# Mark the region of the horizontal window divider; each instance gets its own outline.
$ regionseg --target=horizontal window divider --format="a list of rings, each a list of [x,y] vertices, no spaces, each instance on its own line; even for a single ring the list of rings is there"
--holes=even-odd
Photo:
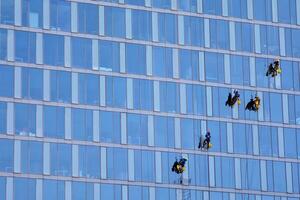
[[[135,40],[131,39],[119,38],[104,36],[87,34],[81,33],[57,31],[58,30],[49,30],[27,27],[16,27],[16,26],[0,24],[0,28],[9,29],[11,29],[17,31],[26,31],[30,32],[37,33],[56,34],[55,35],[80,37],[90,39],[102,40],[118,42],[136,44],[156,46],[180,49],[193,50],[206,52],[219,53],[244,56],[262,58],[276,59],[278,58],[282,60],[293,61],[300,62],[300,58],[288,57],[284,57],[280,55],[274,55],[260,54],[248,52],[236,51],[221,49],[214,49],[210,48],[200,47],[185,45],[161,43],[157,42],[149,41]]]
[[[138,9],[136,10],[148,11],[164,13],[171,14],[189,16],[199,17],[211,19],[218,19],[228,21],[241,22],[253,24],[268,25],[279,27],[291,28],[295,28],[299,29],[300,27],[300,26],[292,24],[274,22],[268,21],[264,21],[252,19],[245,19],[228,16],[224,16],[214,15],[202,13],[190,12],[178,10],[172,10],[159,8],[151,7],[138,6],[136,5],[124,4],[108,2],[89,0],[69,0],[67,1],[81,3],[86,3],[104,6],[109,6],[121,8]]]
[[[126,74],[119,72],[112,72],[97,70],[87,69],[73,68],[58,66],[42,65],[38,64],[26,63],[15,62],[11,62],[0,60],[0,65],[7,65],[12,67],[16,66],[17,67],[33,68],[51,70],[81,73],[100,75],[106,76],[110,76],[127,78],[142,79],[156,81],[160,81],[176,83],[199,85],[213,87],[219,87],[244,90],[249,90],[255,92],[270,92],[284,94],[296,95],[300,95],[300,91],[294,90],[287,90],[281,89],[267,88],[248,86],[238,85],[223,83],[218,83],[203,81],[198,81],[182,79],[167,78],[143,75],[131,74]]]
[[[179,184],[157,183],[146,182],[132,181],[121,180],[101,179],[86,178],[76,177],[68,177],[60,176],[46,175],[26,174],[12,173],[0,172],[0,176],[4,177],[21,178],[45,179],[65,181],[74,181],[83,182],[108,184],[112,184],[132,186],[140,186],[153,187],[158,188],[156,187],[175,189],[196,190],[214,192],[220,192],[237,193],[257,195],[267,195],[285,197],[294,197],[299,198],[300,194],[296,194],[276,192],[268,192],[249,190],[245,190],[226,188],[211,187],[201,186],[185,185]]]
[[[214,152],[210,152],[198,150],[179,149],[162,147],[149,146],[133,145],[128,144],[106,143],[101,142],[85,141],[73,140],[53,138],[25,136],[18,135],[14,135],[0,134],[0,139],[25,140],[23,141],[34,141],[50,143],[55,143],[75,145],[81,145],[92,146],[103,147],[120,148],[136,150],[142,150],[158,152],[163,152],[183,154],[205,155],[210,156],[215,156],[232,158],[249,159],[261,160],[270,161],[278,161],[285,162],[300,163],[300,159],[296,159],[279,157],[272,157],[256,155],[238,154],[234,153]]]

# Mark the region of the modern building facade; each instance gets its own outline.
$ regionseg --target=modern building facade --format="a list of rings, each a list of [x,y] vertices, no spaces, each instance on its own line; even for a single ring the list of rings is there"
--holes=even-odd
[[[300,0],[97,0],[0,0],[0,200],[222,200],[300,200]],[[182,156],[188,158],[187,167],[183,175],[183,184],[179,184],[180,176],[171,171],[173,162]],[[268,64],[276,58],[281,58],[282,74],[274,78],[265,77]],[[213,147],[208,152],[197,150],[200,134],[205,134],[207,130],[211,131]],[[232,109],[224,106],[228,93],[234,89],[240,90],[242,103]],[[245,111],[245,104],[256,94],[262,99],[262,105],[258,112]]]

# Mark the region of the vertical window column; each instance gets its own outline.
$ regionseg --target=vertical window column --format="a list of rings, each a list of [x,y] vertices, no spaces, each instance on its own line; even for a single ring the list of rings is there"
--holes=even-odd
[[[289,106],[288,101],[289,103],[288,99],[288,95],[286,94],[282,94],[282,99],[283,115],[283,119],[284,123],[287,123],[288,125],[289,121]]]
[[[43,3],[43,28],[45,29],[49,29],[50,25],[50,0],[44,0]]]
[[[254,57],[250,57],[249,61],[250,71],[250,86],[255,87],[256,85],[256,74],[255,67],[256,69],[255,64],[255,59]]]
[[[260,162],[260,166],[261,180],[261,187],[262,191],[267,191],[267,175],[266,162],[265,160],[261,160]]]
[[[65,67],[71,67],[71,38],[69,36],[65,36],[64,39],[64,59]]]
[[[8,103],[7,104],[7,134],[9,135],[13,135],[14,133],[14,104],[10,102]]]
[[[75,2],[71,2],[71,32],[78,32],[78,4]]]
[[[125,49],[125,43],[120,43],[120,71],[121,73],[125,73],[126,69],[126,65],[125,62],[126,64],[125,56],[126,58],[125,54],[126,55],[125,51],[126,47]]]
[[[222,0],[222,15],[224,16],[228,16],[228,0]]]
[[[106,102],[105,103],[106,97],[106,86],[105,82],[106,84],[105,76],[100,76],[100,87],[101,85],[100,90],[100,106],[105,106]]]
[[[48,143],[44,143],[43,146],[43,174],[46,175],[50,175],[50,144]]]
[[[285,163],[286,165],[286,174],[287,188],[287,192],[289,193],[293,193],[293,182],[292,178],[293,180],[292,175],[292,167],[291,163]]]
[[[175,129],[175,148],[181,148],[181,134],[180,129],[181,131],[180,124],[180,118],[175,118],[175,125],[174,123]]]
[[[36,136],[39,137],[43,137],[43,109],[42,105],[37,105],[36,112]]]
[[[272,0],[272,21],[274,22],[278,22],[278,12],[277,14],[278,9],[277,0]]]
[[[127,120],[126,113],[121,113],[121,144],[127,144],[127,123],[126,125]]]
[[[131,78],[127,78],[127,108],[129,109],[133,109],[133,80]]]
[[[278,130],[278,145],[279,157],[284,157],[284,139],[283,132],[283,128],[279,127]]]
[[[99,62],[99,58],[98,54],[99,56],[98,47],[98,40],[93,39],[92,42],[92,69],[94,70],[98,70]]]
[[[203,3],[202,5],[202,0],[197,0],[197,11],[198,13],[202,13],[203,11],[203,6],[202,8]]]
[[[279,42],[280,46],[280,55],[282,56],[286,56],[285,43],[285,29],[282,27],[280,27],[279,30],[279,38],[280,42],[279,40],[280,44]]]
[[[233,136],[232,123],[227,123],[227,148],[229,153],[233,153]]]
[[[154,90],[154,111],[155,111],[159,112],[160,110],[160,85],[159,81],[154,81],[154,88],[153,86]]]
[[[179,56],[178,49],[173,49],[173,58],[172,56],[173,60],[173,78],[179,78],[179,65],[178,61],[179,63],[178,58]]]
[[[300,0],[296,0],[296,6],[297,20],[297,25],[300,25]]]
[[[161,183],[162,181],[162,169],[161,152],[155,152],[155,167],[156,177],[156,181],[157,183]]]
[[[128,186],[126,185],[122,185],[122,200],[128,200]]]
[[[105,22],[104,18],[105,14],[104,11],[105,13],[104,8],[104,6],[99,6],[99,35],[103,35],[101,36],[105,35]]]
[[[208,116],[212,116],[212,108],[213,110],[212,105],[212,88],[210,87],[206,87],[206,96],[207,100],[206,98],[207,106],[207,114]]]
[[[261,53],[261,48],[260,43],[261,45],[260,32],[260,25],[256,24],[255,24],[254,28],[255,36],[255,52],[257,53]]]
[[[79,175],[79,156],[78,158],[79,154],[78,145],[72,145],[72,176],[74,177],[78,177]]]
[[[101,157],[100,155],[101,160],[100,165],[101,163],[101,179],[106,179],[107,177],[107,170],[106,172],[107,166],[106,161],[107,149],[105,147],[101,147]]]
[[[78,73],[72,73],[72,103],[77,104],[78,104]]]
[[[6,199],[8,200],[12,200],[13,198],[13,178],[11,177],[7,177],[6,182]]]
[[[50,101],[50,71],[45,69],[43,72],[43,98],[44,101]]]
[[[158,42],[158,13],[156,12],[152,12],[152,37],[154,38],[152,38],[154,42]]]
[[[148,45],[146,47],[146,72],[148,76],[151,76],[153,71],[152,68],[153,68],[152,65],[152,46]]]
[[[231,74],[230,71],[230,58],[228,54],[224,54],[224,62],[225,78],[225,82],[226,84],[230,84],[231,80],[229,79],[231,78],[230,75]]]
[[[65,139],[70,140],[71,138],[71,108],[65,108]]]
[[[241,189],[241,169],[240,162],[240,158],[235,158],[235,186],[237,189]]]
[[[15,98],[21,98],[21,79],[22,81],[21,76],[21,67],[15,67],[14,82],[14,89],[15,95],[14,93]]]
[[[152,115],[148,115],[148,145],[150,146],[154,146],[154,117]]]
[[[96,199],[96,200],[100,199],[100,184],[98,183],[94,183],[94,188],[93,186],[94,192],[94,199]]]
[[[229,27],[230,43],[230,50],[234,50],[232,51],[236,50],[236,46],[235,39],[236,39],[235,32],[235,22],[231,21],[229,23]]]
[[[43,180],[41,179],[37,179],[36,182],[36,199],[43,199]]]
[[[100,141],[100,133],[99,118],[99,111],[97,110],[93,110],[93,141],[98,142]]]
[[[21,0],[15,0],[15,12],[14,10],[15,18],[15,25],[17,26],[21,26],[22,20],[22,4]]]
[[[72,190],[71,185],[72,187],[72,182],[70,181],[65,181],[65,200],[72,200]]]
[[[187,109],[185,108],[187,108],[186,101],[186,85],[184,84],[180,84],[180,110],[182,114],[185,114]]]
[[[253,142],[253,154],[255,155],[259,155],[259,139],[258,130],[258,126],[256,125],[252,125]]]
[[[204,62],[204,52],[199,52],[199,57],[198,55],[199,59],[199,75],[200,81],[205,81],[205,72],[204,67],[205,69]]]
[[[135,163],[134,154],[134,150],[130,149],[128,149],[128,177],[129,181],[133,181],[135,180],[134,176],[135,170],[134,171]]]
[[[210,47],[210,24],[209,19],[205,18],[204,21],[204,35],[205,43],[205,47],[208,48]]]
[[[7,33],[7,60],[10,61],[14,61],[15,55],[14,56],[15,48],[14,50],[15,45],[14,30],[8,30]]]
[[[257,94],[259,97],[261,101],[261,105],[259,110],[258,113],[258,120],[260,121],[264,121],[264,105],[263,92],[259,92],[261,91],[257,92]]]
[[[213,156],[209,156],[209,185],[210,187],[214,187],[215,185],[215,161]]]
[[[247,15],[248,13],[247,17],[248,15],[248,19],[253,19],[253,0],[247,0],[247,12],[248,10]]]
[[[184,16],[180,15],[178,15],[178,42],[180,45],[184,45],[184,37],[185,39],[184,32]]]
[[[176,10],[177,8],[177,0],[171,0],[171,8],[172,10]]]
[[[21,171],[21,141],[19,140],[15,140],[14,143],[14,172],[16,173],[20,173]]]
[[[125,13],[126,23],[126,38],[128,39],[132,39],[132,20],[131,9],[126,9]]]

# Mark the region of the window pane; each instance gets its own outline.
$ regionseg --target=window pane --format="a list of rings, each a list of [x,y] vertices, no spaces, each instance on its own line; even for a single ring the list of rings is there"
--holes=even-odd
[[[105,16],[104,20],[105,26],[104,31],[105,29],[105,35],[115,37],[125,38],[125,30],[126,32],[125,23],[125,9],[121,8],[111,7],[105,6],[105,8],[104,12]]]
[[[57,138],[64,138],[65,134],[65,112],[64,107],[46,106],[44,106],[43,109],[43,132],[46,137]]]
[[[50,97],[51,101],[62,102],[67,102],[67,103],[71,102],[71,73],[69,72],[59,71],[51,70],[50,75]]]
[[[186,45],[199,46],[203,47],[204,45],[204,22],[203,18],[187,16],[185,16],[184,19],[184,31],[185,29],[184,38],[184,42]]]
[[[236,50],[240,51],[253,52],[254,52],[254,28],[253,24],[244,23],[240,23],[236,22],[235,25],[235,42]],[[243,0],[242,2],[244,2]]]
[[[36,132],[36,107],[35,105],[27,104],[22,104],[16,103],[14,109],[14,115],[15,133],[19,135],[24,135],[35,136]]]
[[[243,0],[229,0],[228,2],[228,6],[229,12],[228,10],[229,16],[239,18],[245,18],[243,19],[247,18],[247,12],[244,11],[247,11],[247,2]]]
[[[286,174],[285,163],[283,162],[279,162],[275,161],[273,162],[274,174],[274,191],[277,192],[286,192]]]
[[[29,141],[21,141],[21,171],[22,173],[37,174],[42,174],[43,170],[43,145],[41,142]]]
[[[195,80],[199,80],[199,60],[198,53],[197,51],[183,50],[179,50],[179,64],[180,74],[180,78],[184,79]]]
[[[133,79],[133,107],[134,109],[149,110],[153,110],[153,81],[138,79]]]
[[[14,95],[14,68],[10,66],[6,66],[0,65],[0,96],[7,97],[13,97]]]
[[[95,146],[87,146],[79,145],[79,156],[78,161],[79,175],[80,177],[95,178],[100,178],[100,148]]]
[[[68,144],[64,144],[50,143],[50,167],[51,175],[66,176],[71,176],[72,172],[72,146]]]
[[[126,78],[116,77],[107,76],[106,79],[106,105],[110,106],[115,107],[125,108],[127,103],[126,98]]]
[[[153,56],[152,58],[153,74],[154,76],[165,77],[169,77],[169,78],[173,77],[173,59],[172,50],[171,48],[157,47],[153,46],[152,51]]]
[[[14,180],[13,193],[14,191],[13,197],[14,195],[14,200],[35,200],[36,198],[36,181],[35,179],[23,178],[16,178],[15,176]]]
[[[127,73],[138,74],[142,75],[146,75],[146,49],[144,45],[134,44],[126,44],[126,59],[125,57],[126,63],[126,69]]]
[[[255,20],[271,21],[272,19],[272,0],[253,0],[253,15]]]
[[[186,98],[187,104],[187,113],[192,114],[201,115],[205,115],[206,113],[206,96],[205,87],[200,85],[195,85],[187,84],[186,87],[186,94],[187,100]]]
[[[164,147],[170,147],[170,148],[174,147],[175,143],[174,132],[175,132],[174,128],[174,119],[170,117],[168,117],[154,116],[154,130],[155,146]]]
[[[122,190],[121,185],[105,184],[101,184],[100,191],[101,199],[103,199],[118,200],[122,198],[121,195],[122,197]]]
[[[0,102],[0,120],[1,118],[0,125],[0,134],[6,134],[7,130],[7,104],[4,102]]]
[[[211,21],[210,19],[210,38],[211,48],[229,49],[229,25],[228,21],[220,20],[216,20],[212,19]],[[220,34],[221,33],[223,34]]]
[[[71,59],[72,67],[76,68],[80,68],[91,69],[92,67],[92,40],[90,39],[76,37],[72,37],[71,40]]]
[[[286,128],[284,128],[284,142],[285,154],[284,152],[285,157],[292,158],[297,158],[297,144],[296,129]]]
[[[181,10],[191,12],[197,12],[197,0],[177,0],[177,4],[178,10]]]
[[[148,119],[147,115],[129,114],[128,112],[127,117],[127,130],[128,140],[128,144],[145,145],[149,144],[148,143]]]
[[[6,181],[6,177],[0,177],[0,199],[5,199],[6,197],[6,183],[7,185]]]
[[[31,99],[42,100],[43,98],[43,70],[39,69],[29,68],[22,68],[22,97],[27,99]]]
[[[278,9],[279,7],[277,14],[278,12],[278,21],[284,23],[290,23],[295,24],[296,22],[297,17],[296,14],[296,1],[294,0],[278,0]],[[281,12],[281,10],[283,10],[286,12]]]
[[[174,113],[179,112],[180,108],[179,88],[179,85],[176,83],[166,82],[160,82],[160,111],[165,112],[172,112]]]
[[[43,53],[44,57],[43,60],[44,64],[58,66],[64,66],[64,38],[65,37],[51,34],[44,34],[43,37],[43,48],[44,52]]]
[[[231,82],[232,84],[245,85],[250,85],[250,74],[249,59],[248,57],[240,56],[236,56],[232,55],[230,58],[230,62],[231,68],[230,70],[231,74]]]
[[[114,143],[120,143],[121,134],[120,128],[121,130],[120,119],[120,113],[114,112],[100,111],[100,141]]]
[[[270,93],[270,108],[277,108],[275,109],[270,109],[271,115],[271,121],[274,122],[282,122],[282,117],[283,119],[282,115],[283,111],[282,113],[282,98],[281,94],[277,93]]]
[[[222,1],[220,0],[203,0],[203,7],[204,13],[210,14],[221,15],[222,15]]]
[[[0,47],[1,45],[0,52],[0,59],[2,60],[6,60],[7,58],[7,30],[3,29],[0,29]],[[0,1],[0,10],[1,8],[1,2],[2,4],[1,0]],[[0,19],[1,21],[1,17],[0,15]],[[1,16],[1,11],[0,14]]]
[[[98,105],[99,105],[100,91],[100,87],[99,76],[97,75],[91,74],[87,74],[79,73],[78,76],[78,89],[79,99],[79,103],[83,104]]]
[[[142,40],[151,40],[152,38],[152,17],[151,12],[147,11],[137,10],[131,10],[132,16],[132,37],[133,39]],[[143,2],[140,0],[136,1],[134,2]],[[129,0],[125,0],[127,1]]]
[[[93,114],[92,110],[81,109],[77,109],[73,108],[72,111],[72,138],[76,140],[78,140],[91,141],[93,138]]]
[[[65,185],[64,181],[50,180],[44,179],[43,182],[43,199],[46,200],[54,200],[52,199],[60,200],[64,200],[65,198]]]
[[[127,180],[128,178],[128,172],[127,153],[127,149],[117,148],[107,148],[107,177],[110,179]],[[119,164],[122,163],[122,165]]]
[[[71,29],[71,3],[67,1],[63,0],[50,0],[50,25],[51,29],[64,31],[69,32]]]
[[[0,139],[0,151],[6,153],[1,153],[0,156],[0,171],[5,172],[11,172],[13,171],[14,163],[14,144],[13,140],[4,139]]]
[[[145,0],[125,0],[125,3],[128,4],[142,6],[146,5],[145,4]]]
[[[171,8],[171,0],[152,0],[152,6],[156,8],[160,8],[169,9]]]
[[[18,61],[28,63],[35,63],[36,61],[36,34],[32,32],[16,31],[15,32],[15,61]]]
[[[107,41],[99,41],[99,58],[100,70],[107,71],[119,72],[120,70],[120,47],[119,43],[115,42]]]
[[[94,187],[93,183],[81,182],[74,182],[76,181],[72,182],[72,200],[84,200],[82,199],[89,200],[94,200]]]
[[[177,43],[177,16],[172,14],[160,13],[158,13],[158,38],[160,42],[171,43]]]
[[[37,0],[22,0],[22,25],[36,28],[42,28],[43,26],[43,1]]]
[[[224,58],[223,54],[215,53],[211,53],[205,52],[205,62],[206,80],[208,81],[224,83],[225,79],[224,66]]]
[[[77,17],[78,23],[78,32],[85,33],[94,34],[98,34],[99,30],[99,12],[98,7],[97,5],[82,3],[78,3],[78,19]]]
[[[153,170],[155,167],[154,152],[150,151],[145,151],[135,150],[134,153],[134,167],[135,165],[134,171],[134,175],[135,181],[142,181],[153,182],[155,177],[155,170]]]
[[[0,23],[5,24],[14,24],[14,1],[0,0]]]
[[[280,55],[279,54],[280,49],[279,44],[279,31],[278,27],[268,26],[261,25],[260,28],[260,39],[261,45],[260,43],[261,48],[261,52],[264,54]]]

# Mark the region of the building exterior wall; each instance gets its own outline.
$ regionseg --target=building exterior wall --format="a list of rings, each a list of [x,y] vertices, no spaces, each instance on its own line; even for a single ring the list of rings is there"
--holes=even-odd
[[[300,0],[89,0],[0,0],[0,200],[55,200],[174,200],[298,200],[300,196]],[[173,162],[182,156],[188,158],[187,167],[182,177],[184,181],[180,184],[180,176],[170,171]],[[282,75],[269,79],[265,74],[268,64],[276,58],[281,58]],[[232,109],[224,106],[228,93],[234,89],[240,90],[242,103]],[[211,131],[213,148],[207,152],[198,150],[198,142],[201,134],[205,134],[207,130]],[[244,106],[256,94],[262,99],[262,105],[258,112],[245,111]]]

